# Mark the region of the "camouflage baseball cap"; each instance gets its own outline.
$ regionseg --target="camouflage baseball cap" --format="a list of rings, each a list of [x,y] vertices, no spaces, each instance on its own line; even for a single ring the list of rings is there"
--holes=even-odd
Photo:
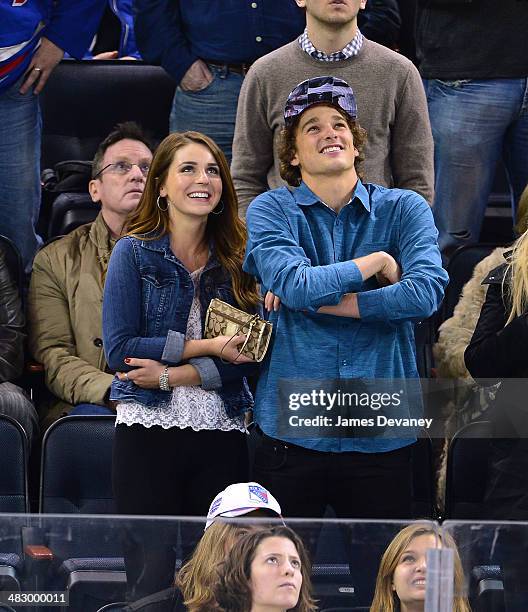
[[[357,117],[357,107],[355,97],[352,89],[344,80],[329,76],[322,76],[314,78],[308,79],[300,83],[292,90],[287,99],[284,112],[284,119],[287,126],[293,122],[294,118],[302,113],[312,105],[322,103],[327,103],[338,107],[345,111],[354,121]]]

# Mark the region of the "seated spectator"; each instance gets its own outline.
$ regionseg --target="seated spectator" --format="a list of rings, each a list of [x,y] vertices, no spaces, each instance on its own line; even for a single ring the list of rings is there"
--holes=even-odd
[[[311,612],[317,609],[313,599],[310,578],[310,563],[302,541],[290,528],[283,526],[253,531],[241,537],[231,550],[225,562],[220,568],[220,576],[216,589],[217,608],[212,606],[199,608],[199,612],[207,612],[214,609],[229,612],[284,612],[291,609],[300,612]]]
[[[34,407],[30,400],[22,389],[11,382],[20,376],[23,370],[24,354],[24,319],[20,300],[17,288],[10,276],[3,249],[0,246],[0,414],[8,415],[18,421],[24,429],[30,443],[38,433],[38,418]]]
[[[217,580],[217,570],[235,543],[239,538],[252,530],[248,525],[222,522],[220,518],[249,517],[267,515],[280,517],[281,509],[277,501],[271,493],[255,482],[232,484],[218,494],[211,503],[204,533],[197,545],[190,559],[183,565],[178,574],[175,586],[130,604],[124,611],[175,612],[195,612],[206,609],[214,603],[213,587]]]
[[[66,236],[44,247],[36,256],[30,285],[28,309],[29,327],[29,345],[32,355],[44,365],[47,387],[56,398],[44,416],[43,424],[47,427],[56,419],[67,414],[93,414],[114,412],[108,398],[113,375],[108,370],[103,350],[101,317],[103,286],[110,254],[115,243],[125,229],[127,215],[136,208],[141,196],[152,157],[151,146],[139,127],[133,123],[119,124],[99,146],[94,158],[92,176],[89,188],[93,201],[101,203],[101,211],[93,223],[81,226]]]
[[[504,255],[512,247],[498,247],[475,267],[472,277],[463,288],[461,296],[452,316],[440,326],[438,342],[434,346],[435,365],[439,377],[456,378],[470,378],[469,373],[464,362],[464,352],[471,339],[483,304],[486,296],[487,286],[482,283],[489,271],[505,263]],[[517,235],[523,234],[528,228],[528,185],[524,190],[520,200],[515,230]]]
[[[407,526],[397,534],[386,549],[381,561],[377,577],[374,598],[369,612],[424,612],[427,572],[426,555],[428,549],[446,547],[454,550],[454,595],[453,612],[471,612],[467,599],[463,594],[465,586],[462,566],[455,542],[447,532],[438,533],[430,524],[416,523]]]
[[[484,387],[501,382],[490,410],[493,425],[485,502],[486,500],[485,518],[503,520],[528,520],[528,480],[527,473],[528,457],[526,399],[525,380],[528,373],[528,354],[525,349],[528,338],[528,230],[516,241],[508,262],[493,270],[484,281],[488,288],[485,300],[473,335],[464,355],[466,367],[473,378]]]
[[[446,431],[451,432],[456,430],[466,423],[481,418],[482,414],[488,409],[494,388],[481,388],[473,382],[464,362],[464,352],[471,340],[485,299],[488,285],[482,282],[490,271],[505,263],[505,254],[511,251],[511,247],[498,247],[489,255],[476,265],[471,278],[463,287],[461,296],[452,317],[443,322],[439,329],[438,341],[433,348],[437,377],[454,379],[453,387],[446,390],[445,414],[447,418]],[[520,199],[515,231],[518,236],[528,229],[528,187],[526,187]],[[445,488],[445,475],[447,459],[448,439],[446,439],[440,461],[438,477],[438,507],[443,508],[443,492]]]

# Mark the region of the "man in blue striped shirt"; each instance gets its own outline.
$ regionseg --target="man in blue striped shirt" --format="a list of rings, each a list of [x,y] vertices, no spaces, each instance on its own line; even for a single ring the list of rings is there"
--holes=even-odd
[[[259,378],[254,416],[259,434],[254,470],[255,478],[276,494],[288,516],[322,516],[328,503],[340,517],[403,518],[411,517],[411,474],[410,455],[414,436],[391,435],[379,425],[382,414],[392,416],[389,410],[379,410],[380,392],[366,407],[362,404],[346,414],[347,418],[364,417],[370,427],[366,436],[353,437],[353,430],[334,404],[341,397],[338,385],[363,380],[362,391],[387,391],[391,381],[417,379],[413,324],[438,310],[448,278],[441,263],[431,211],[423,197],[412,191],[361,183],[359,176],[366,133],[356,121],[356,102],[349,84],[334,77],[318,77],[300,83],[288,96],[280,149],[281,175],[294,189],[284,187],[261,194],[250,205],[247,216],[249,238],[244,269],[258,278],[263,288],[278,297],[282,305],[269,316],[274,326],[273,344]],[[267,294],[266,305],[272,307],[273,295]],[[373,379],[388,383],[378,389]],[[308,412],[313,420],[301,420]]]

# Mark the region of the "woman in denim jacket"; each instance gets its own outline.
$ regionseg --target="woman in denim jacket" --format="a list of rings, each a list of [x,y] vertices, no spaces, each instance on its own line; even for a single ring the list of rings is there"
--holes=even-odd
[[[244,414],[253,404],[245,377],[256,371],[256,364],[238,352],[245,336],[202,339],[206,310],[212,298],[219,298],[249,312],[257,311],[259,300],[255,279],[242,271],[246,235],[244,225],[238,218],[235,192],[224,155],[212,140],[196,132],[169,135],[156,150],[139,205],[129,220],[128,235],[117,243],[111,255],[105,286],[103,309],[104,346],[109,367],[117,372],[109,397],[117,403],[117,413],[113,463],[113,482],[117,511],[122,514],[163,515],[206,515],[211,497],[231,483],[247,480],[247,451]],[[155,558],[163,563],[152,563],[152,551],[145,552],[153,544],[133,544],[126,555],[128,583],[134,587],[133,599],[169,586],[173,580],[174,560],[170,547],[158,543]]]

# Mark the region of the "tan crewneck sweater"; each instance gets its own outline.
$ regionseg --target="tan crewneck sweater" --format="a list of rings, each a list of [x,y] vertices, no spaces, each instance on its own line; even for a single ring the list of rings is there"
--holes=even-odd
[[[239,200],[239,215],[244,218],[247,206],[260,193],[284,184],[280,176],[276,152],[279,133],[283,125],[283,109],[289,92],[300,82],[306,79],[324,75],[336,76],[348,82],[356,96],[359,123],[366,129],[368,136],[364,169],[366,182],[414,190],[423,195],[428,202],[432,202],[434,182],[433,157],[433,144],[425,95],[418,71],[410,61],[403,56],[365,38],[359,55],[339,62],[323,62],[314,59],[301,49],[296,40],[257,60],[245,78],[239,100],[233,148],[232,172]]]

